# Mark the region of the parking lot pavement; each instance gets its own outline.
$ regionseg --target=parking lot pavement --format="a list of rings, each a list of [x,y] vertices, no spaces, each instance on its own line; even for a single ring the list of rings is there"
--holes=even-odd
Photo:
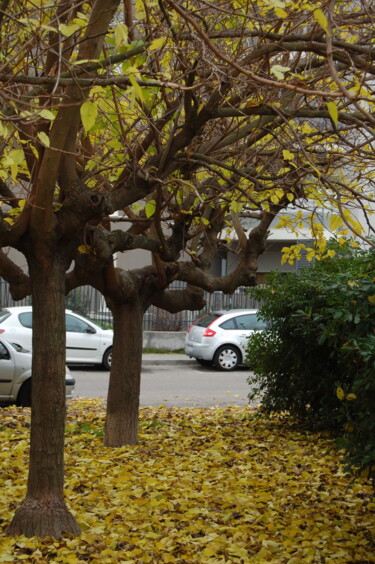
[[[168,355],[144,355],[142,369],[140,402],[142,406],[154,406],[165,405],[169,407],[189,407],[238,406],[248,405],[249,386],[247,382],[249,370],[245,367],[241,367],[234,371],[220,371],[210,367],[203,367],[195,361],[184,355]],[[108,392],[109,372],[99,367],[81,367],[71,367],[76,382],[74,397],[93,398],[106,398]]]

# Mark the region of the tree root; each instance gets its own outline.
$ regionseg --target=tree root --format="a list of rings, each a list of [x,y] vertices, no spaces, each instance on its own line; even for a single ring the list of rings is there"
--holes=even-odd
[[[11,536],[23,535],[27,537],[38,537],[43,538],[47,537],[60,538],[65,534],[80,535],[80,529],[75,519],[66,506],[64,501],[58,498],[45,498],[39,499],[27,496],[17,510],[11,522],[6,531],[6,535]]]

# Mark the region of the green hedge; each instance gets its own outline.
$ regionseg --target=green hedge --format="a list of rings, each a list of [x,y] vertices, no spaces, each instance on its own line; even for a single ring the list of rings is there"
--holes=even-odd
[[[251,386],[250,400],[261,397],[261,411],[265,413],[287,412],[311,428],[331,430],[339,435],[339,446],[344,448],[346,453],[346,468],[354,473],[365,473],[375,479],[375,251],[350,252],[346,247],[337,250],[335,257],[320,261],[297,274],[272,273],[265,288],[253,288],[250,293],[263,303],[259,315],[270,324],[268,329],[250,337],[248,349],[248,363],[253,372],[248,379]]]

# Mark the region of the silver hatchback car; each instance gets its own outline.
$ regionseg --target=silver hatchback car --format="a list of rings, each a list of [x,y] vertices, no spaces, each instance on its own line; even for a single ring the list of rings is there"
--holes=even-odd
[[[217,369],[230,371],[244,363],[246,356],[247,339],[252,333],[265,329],[266,323],[258,319],[256,309],[235,309],[231,310],[219,311],[204,314],[193,323],[186,334],[185,343],[185,351],[188,356],[196,359],[201,365],[206,366],[214,365]]]
[[[16,403],[17,406],[31,407],[32,380],[31,375],[32,356],[30,352],[24,349],[19,345],[9,343],[4,339],[0,339],[0,404]],[[65,379],[66,399],[72,399],[75,382],[67,366],[66,369]]]

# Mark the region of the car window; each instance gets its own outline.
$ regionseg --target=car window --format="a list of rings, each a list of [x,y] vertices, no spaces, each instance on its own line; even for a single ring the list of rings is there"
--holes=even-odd
[[[1,323],[10,316],[10,312],[5,310],[1,310],[3,311],[0,311],[0,323]]]
[[[8,360],[10,357],[9,351],[8,350],[3,343],[0,342],[0,360]]]
[[[266,328],[266,324],[262,321],[257,318],[256,314],[246,314],[244,315],[240,315],[235,318],[238,329],[251,330],[260,330]]]
[[[66,331],[81,333],[86,333],[90,331],[91,330],[91,326],[82,320],[71,315],[67,314],[66,317]]]
[[[221,324],[220,325],[221,328],[227,330],[236,330],[237,328],[237,326],[235,322],[235,318],[232,318],[227,320]]]
[[[220,315],[218,314],[205,314],[205,315],[196,321],[195,325],[201,327],[207,327],[214,321],[220,317]]]
[[[27,328],[32,328],[32,312],[27,312],[19,314],[19,320],[22,326],[26,327]]]
[[[101,326],[96,323],[91,319],[88,317],[87,317],[81,313],[79,314],[81,319],[86,320],[90,323],[86,324],[91,328],[93,327],[97,329],[97,330],[101,330],[102,328]]]

